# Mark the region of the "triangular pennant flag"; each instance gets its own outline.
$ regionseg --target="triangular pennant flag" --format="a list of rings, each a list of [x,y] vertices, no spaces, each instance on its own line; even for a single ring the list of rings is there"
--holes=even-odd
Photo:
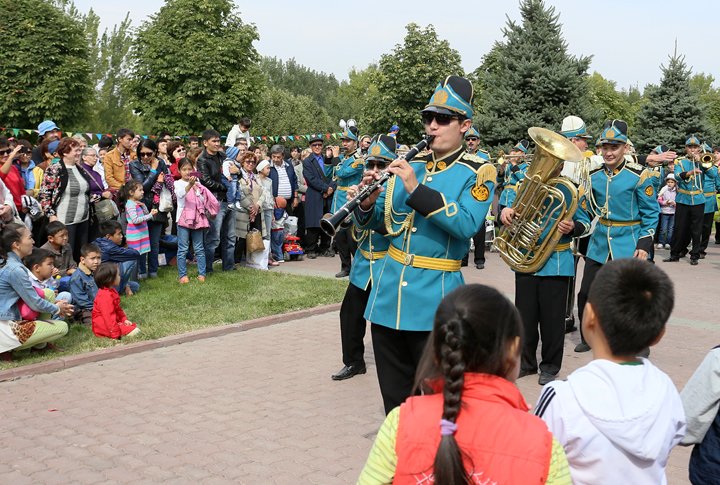
[[[73,136],[73,132],[68,132],[70,131],[66,132],[65,133],[67,137],[71,137]]]
[[[331,136],[329,133],[325,135],[326,139],[328,139],[328,141],[331,137]]]
[[[143,138],[146,139],[149,137],[146,135],[142,135]]]
[[[12,131],[14,135],[14,136],[18,136],[20,130],[16,128],[13,128]]]
[[[267,139],[267,136],[263,136],[260,138],[264,141],[268,140]]]
[[[256,137],[251,136],[250,139],[251,142],[254,142],[255,138]]]
[[[96,136],[98,139],[99,141],[102,137],[102,134],[98,133],[97,132]]]
[[[93,137],[93,134],[91,133],[85,133],[86,137],[87,136],[91,141]]]
[[[33,130],[29,129],[24,129],[26,130],[20,130],[23,131],[25,133],[29,135],[33,133]]]
[[[294,141],[295,137],[291,135],[287,137],[289,138],[289,139]]]
[[[333,133],[332,136],[333,139],[337,139],[337,134]]]
[[[311,137],[310,135],[304,135],[304,136],[308,141],[312,138]]]

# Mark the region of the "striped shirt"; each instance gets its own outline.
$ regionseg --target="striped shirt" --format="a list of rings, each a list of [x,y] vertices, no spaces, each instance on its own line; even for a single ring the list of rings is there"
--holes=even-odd
[[[292,196],[292,189],[284,162],[280,167],[274,166],[278,174],[278,196],[283,198],[288,199]]]
[[[67,185],[60,199],[56,212],[59,221],[67,225],[80,223],[86,221],[89,216],[89,199],[87,195],[89,188],[89,184],[75,165],[67,165],[68,181]]]

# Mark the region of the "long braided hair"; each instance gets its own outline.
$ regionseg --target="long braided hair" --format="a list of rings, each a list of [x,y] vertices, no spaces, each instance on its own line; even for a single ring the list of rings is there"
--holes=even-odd
[[[439,485],[458,485],[470,483],[469,474],[463,463],[463,454],[454,436],[457,419],[462,409],[462,393],[465,372],[482,373],[506,377],[512,374],[514,357],[508,355],[512,343],[518,337],[522,338],[522,320],[516,307],[496,289],[483,285],[473,284],[460,287],[446,296],[439,305],[435,318],[434,326],[417,375],[416,387],[428,392],[427,382],[435,378],[442,377],[444,402],[441,426],[441,438],[433,466],[435,483]]]

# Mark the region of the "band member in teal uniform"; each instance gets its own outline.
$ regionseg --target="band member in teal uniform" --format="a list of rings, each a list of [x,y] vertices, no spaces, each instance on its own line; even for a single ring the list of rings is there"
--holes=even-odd
[[[700,255],[700,249],[702,236],[703,220],[705,209],[704,181],[703,172],[699,163],[700,157],[701,143],[697,136],[691,134],[686,141],[686,157],[675,159],[674,173],[677,184],[675,222],[670,255],[664,262],[676,262],[687,253],[688,243],[693,242],[690,251],[690,265],[697,265]]]
[[[499,201],[499,214],[504,208],[509,206],[508,200],[511,193],[516,194],[518,184],[524,178],[529,164],[525,158],[529,153],[529,140],[521,140],[511,149],[507,158],[509,162],[506,167],[503,188]]]
[[[360,183],[365,167],[365,163],[358,148],[358,130],[354,125],[346,128],[340,138],[345,153],[340,155],[338,163],[333,168],[333,179],[337,184],[331,207],[331,213],[334,213],[347,202],[347,189]],[[334,244],[340,257],[341,271],[334,276],[339,277],[349,276],[351,268],[351,256],[358,249],[352,237],[351,228],[339,228],[334,239]]]
[[[364,359],[364,339],[366,327],[365,311],[373,281],[377,276],[376,268],[387,253],[389,239],[385,237],[384,227],[377,230],[366,229],[362,230],[352,225],[353,238],[358,243],[350,273],[350,281],[340,309],[340,316],[343,362],[344,366],[340,371],[332,376],[332,380],[343,380],[366,372],[366,365]],[[396,139],[388,135],[380,135],[372,140],[366,160],[366,167],[370,170],[384,170],[389,163],[396,159]],[[354,193],[350,192],[348,196],[352,197]]]
[[[624,156],[627,149],[627,124],[621,120],[611,120],[606,122],[600,137],[603,166],[590,172],[590,190],[582,196],[576,218],[589,228],[593,217],[599,217],[589,241],[581,287],[578,297],[578,314],[580,323],[590,287],[598,270],[608,261],[633,257],[646,260],[653,243],[654,234],[659,220],[659,206],[650,171],[637,164],[627,161]],[[576,346],[575,352],[583,352],[590,350],[582,335],[581,324],[581,343]]]
[[[524,325],[524,339],[519,377],[538,374],[537,348],[538,344],[542,340],[539,384],[544,385],[555,379],[562,365],[564,342],[564,326],[567,296],[570,279],[575,275],[575,262],[571,246],[573,236],[579,236],[589,230],[589,225],[568,218],[559,222],[556,230],[562,233],[560,240],[541,269],[534,273],[515,272],[515,304],[520,312]],[[552,205],[546,212],[552,214],[566,210],[571,205],[573,194],[563,185],[556,185],[564,194],[563,208],[558,199],[552,199]],[[502,210],[501,217],[504,225],[510,225],[515,215],[515,211],[511,206]],[[550,226],[541,236],[541,241],[550,236]],[[512,193],[507,201],[511,205],[515,202],[516,194]],[[547,220],[535,221],[541,226],[547,224]]]
[[[714,156],[711,163],[700,165],[703,172],[703,188],[705,199],[705,204],[699,258],[700,260],[705,258],[708,245],[713,226],[714,215],[718,208],[716,196],[720,182],[718,168],[714,161]],[[707,143],[703,143],[702,148],[703,155],[708,154],[712,156],[712,148]]]
[[[434,137],[430,146],[432,151],[409,162],[403,159],[394,160],[387,169],[393,174],[383,191],[379,190],[366,199],[355,213],[358,224],[365,229],[385,229],[390,239],[388,254],[383,260],[373,283],[365,314],[370,323],[379,383],[386,413],[399,405],[411,394],[416,368],[433,324],[434,314],[443,296],[464,283],[460,269],[462,257],[468,252],[469,240],[484,224],[496,181],[496,169],[464,151],[463,144],[464,135],[471,126],[473,89],[468,79],[450,75],[439,84],[422,114],[426,134]],[[369,184],[380,177],[378,171],[367,171],[362,184]]]
[[[490,154],[486,151],[479,147],[479,132],[472,126],[465,135],[466,152],[469,154],[475,155],[484,162],[490,162]],[[481,270],[485,268],[485,248],[486,228],[484,223],[479,232],[473,236],[474,254],[474,262],[476,269]],[[468,266],[469,254],[462,259],[462,267]]]

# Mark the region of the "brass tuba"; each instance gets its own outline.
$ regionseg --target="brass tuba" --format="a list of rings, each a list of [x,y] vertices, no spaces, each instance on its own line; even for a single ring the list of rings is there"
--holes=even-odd
[[[558,175],[564,161],[580,163],[584,156],[577,147],[563,136],[545,128],[531,127],[527,132],[536,144],[534,159],[518,189],[517,196],[512,207],[515,211],[515,220],[493,241],[504,261],[515,271],[523,273],[534,273],[541,269],[555,248],[562,235],[557,229],[559,222],[572,216],[577,209],[578,193],[573,183]],[[566,201],[565,193],[557,187],[561,184],[570,195],[571,201]]]

